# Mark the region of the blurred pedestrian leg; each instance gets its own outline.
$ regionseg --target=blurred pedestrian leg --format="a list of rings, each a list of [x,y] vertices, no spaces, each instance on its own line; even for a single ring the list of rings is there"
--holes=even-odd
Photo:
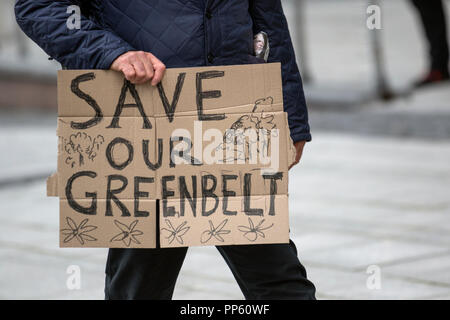
[[[296,41],[297,45],[296,50],[299,54],[297,56],[299,60],[298,63],[300,67],[301,71],[302,78],[304,83],[308,83],[312,81],[312,74],[310,68],[308,56],[307,44],[306,19],[305,4],[305,0],[295,0],[293,1],[295,13],[295,17]]]
[[[411,0],[411,1],[418,11],[423,24],[424,31],[429,45],[430,63],[430,71],[425,77],[416,83],[417,86],[421,86],[440,81],[449,79],[449,71],[448,67],[449,57],[449,49],[448,44],[446,19],[442,0]]]
[[[384,59],[382,42],[381,35],[381,30],[373,29],[369,29],[370,33],[370,43],[374,61],[374,66],[376,85],[376,92],[378,97],[384,100],[389,100],[393,98],[394,94],[390,88],[387,78],[386,68],[386,64]],[[380,5],[380,0],[369,0],[369,3],[379,7]]]

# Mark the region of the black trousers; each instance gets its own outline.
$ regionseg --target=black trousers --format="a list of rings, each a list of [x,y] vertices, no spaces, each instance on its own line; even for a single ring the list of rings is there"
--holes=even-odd
[[[298,259],[295,245],[292,241],[288,244],[250,245],[230,246],[221,246],[217,248],[230,268],[246,299],[254,300],[261,299],[275,300],[280,299],[315,299],[315,288],[312,282],[307,279],[306,271]],[[109,249],[106,271],[105,292],[105,299],[139,299],[168,300],[172,298],[177,278],[187,252],[187,248],[167,248],[163,249]]]
[[[431,64],[430,67],[433,70],[438,70],[444,72],[448,72],[449,53],[449,49],[447,35],[447,30],[446,19],[442,0],[411,0],[411,1],[418,11],[423,24],[424,30],[429,44]]]

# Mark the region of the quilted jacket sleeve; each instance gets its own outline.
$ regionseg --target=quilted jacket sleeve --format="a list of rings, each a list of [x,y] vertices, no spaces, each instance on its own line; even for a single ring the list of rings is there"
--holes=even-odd
[[[46,53],[66,67],[72,69],[108,69],[114,60],[120,55],[126,52],[134,49],[126,42],[114,34],[102,28],[92,20],[81,14],[81,28],[72,30],[67,27],[66,23],[71,14],[67,12],[69,6],[74,5],[81,5],[82,0],[61,0],[57,1],[43,0],[17,0],[15,6],[15,11],[17,22],[24,32],[43,49]]]
[[[253,20],[254,33],[262,31],[266,32],[269,36],[270,52],[268,62],[281,62],[282,66],[283,91],[284,99],[284,107],[288,115],[289,124],[292,138],[295,142],[304,140],[309,141],[311,140],[310,130],[308,122],[308,115],[301,77],[299,72],[291,39],[286,19],[281,4],[281,0],[250,0],[250,6],[249,10]]]

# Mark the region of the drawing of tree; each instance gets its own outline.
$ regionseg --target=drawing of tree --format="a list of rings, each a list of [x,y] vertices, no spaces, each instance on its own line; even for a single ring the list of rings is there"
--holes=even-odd
[[[80,166],[85,164],[86,159],[93,161],[96,156],[98,151],[105,140],[102,135],[98,135],[94,138],[83,132],[79,132],[71,135],[68,139],[63,139],[64,146],[64,150],[67,155],[65,162],[72,167],[78,164]]]
[[[269,148],[270,144],[270,139],[272,130],[277,128],[274,122],[275,116],[272,114],[266,114],[262,106],[268,106],[271,110],[273,103],[273,97],[265,97],[267,98],[258,99],[255,103],[251,114],[241,116],[238,120],[233,123],[224,135],[222,144],[217,149],[221,148],[224,150],[224,154],[234,154],[233,159],[226,159],[226,161],[237,160],[249,160],[251,154],[252,146],[256,144],[256,152],[259,153]],[[255,130],[256,135],[252,141],[251,135],[247,135],[247,130]],[[264,150],[260,150],[259,141],[262,141],[262,143]]]

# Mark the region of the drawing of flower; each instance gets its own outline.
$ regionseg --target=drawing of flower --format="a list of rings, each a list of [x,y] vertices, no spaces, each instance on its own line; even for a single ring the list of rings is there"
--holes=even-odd
[[[265,239],[265,235],[262,231],[270,229],[274,225],[273,223],[269,226],[263,227],[263,223],[265,222],[265,219],[262,219],[256,227],[251,219],[252,218],[248,218],[249,223],[249,227],[245,226],[238,226],[238,230],[244,233],[243,236],[247,238],[248,240],[253,242],[257,240],[259,236]]]
[[[131,242],[133,242],[137,244],[141,244],[140,243],[136,237],[136,236],[143,235],[143,232],[139,230],[135,230],[136,225],[138,224],[138,220],[133,221],[129,226],[126,225],[122,223],[117,220],[114,220],[114,224],[121,230],[121,232],[113,237],[110,241],[110,242],[117,241],[121,241],[128,247],[130,246]]]
[[[214,226],[211,220],[209,220],[210,230],[207,230],[202,233],[201,238],[201,243],[205,243],[207,242],[213,237],[219,241],[224,243],[224,239],[220,236],[223,235],[228,234],[232,231],[228,230],[222,230],[225,226],[228,221],[228,219],[226,219],[220,223],[217,228],[215,227]]]
[[[184,222],[176,228],[175,229],[170,221],[171,220],[165,219],[165,222],[169,229],[165,228],[162,228],[161,231],[163,231],[167,234],[166,239],[168,239],[170,245],[175,239],[176,239],[179,244],[184,244],[184,242],[182,236],[186,234],[190,228],[191,227],[185,226],[187,223],[187,221]]]
[[[70,217],[66,217],[66,221],[69,228],[63,229],[61,231],[64,236],[66,236],[63,242],[66,243],[70,242],[71,240],[75,238],[83,245],[85,244],[85,241],[97,241],[97,239],[92,236],[87,234],[87,233],[97,229],[97,226],[90,225],[86,225],[89,219],[82,220],[80,224],[77,226],[76,222],[72,219]]]

